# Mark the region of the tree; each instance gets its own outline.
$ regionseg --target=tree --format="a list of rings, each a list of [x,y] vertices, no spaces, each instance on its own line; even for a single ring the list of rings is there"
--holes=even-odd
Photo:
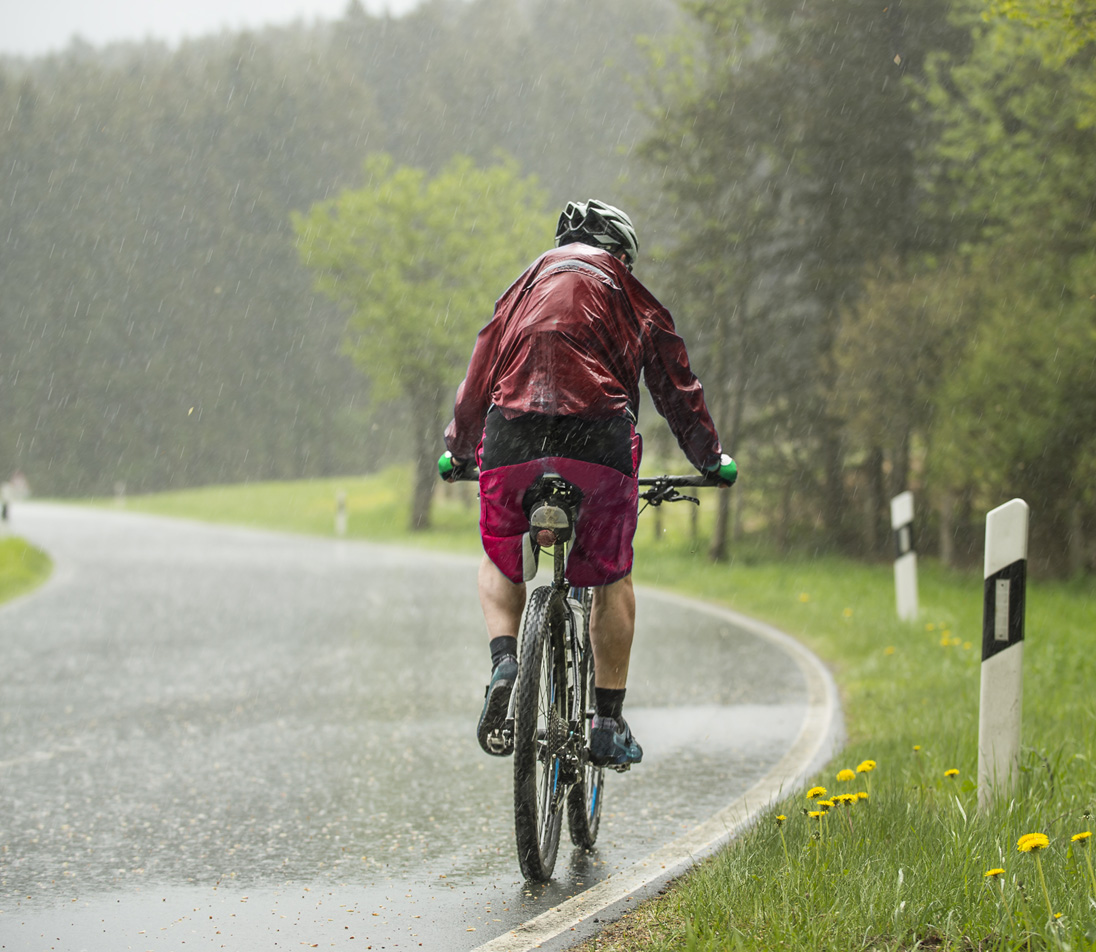
[[[958,15],[974,36],[971,50],[963,57],[940,55],[931,60],[923,97],[939,130],[932,152],[937,175],[933,184],[937,203],[962,226],[975,225],[974,243],[1027,244],[1051,266],[1068,269],[1068,259],[1091,250],[1094,233],[1094,208],[1092,197],[1096,192],[1096,168],[1090,160],[1096,143],[1096,116],[1091,102],[1077,92],[1091,80],[1096,42],[1065,61],[1047,51],[1048,37],[1021,21],[1002,19],[983,25],[977,4],[958,4]]]
[[[928,472],[937,496],[944,491],[969,496],[982,513],[1016,495],[1027,499],[1037,514],[1032,525],[1032,562],[1052,570],[1085,569],[1085,528],[1091,522],[1093,499],[1087,489],[1096,448],[1091,421],[1096,418],[1096,373],[1091,355],[1096,351],[1096,331],[1091,302],[1060,293],[1043,262],[996,249],[994,261],[979,262],[979,282],[974,305],[977,325],[957,365],[934,396],[936,424],[932,428]],[[1077,263],[1077,283],[1091,283],[1096,267],[1094,256]]]
[[[897,4],[882,5],[853,0],[811,5],[787,0],[689,0],[696,39],[668,63],[657,63],[651,112],[655,125],[644,154],[659,170],[659,183],[670,193],[682,240],[672,254],[680,285],[706,298],[712,314],[704,337],[713,343],[703,378],[728,409],[721,422],[739,452],[748,433],[751,449],[786,447],[766,454],[788,492],[810,502],[812,522],[821,522],[831,541],[852,545],[846,496],[847,458],[842,426],[826,396],[833,390],[835,340],[841,313],[858,297],[866,265],[884,253],[904,258],[916,244],[915,120],[903,75],[921,65],[926,37]]]
[[[1052,35],[1051,47],[1057,50],[1060,55],[1067,57],[1074,55],[1087,43],[1096,42],[1096,4],[1091,0],[991,0],[982,17],[988,21],[995,17],[1019,20],[1042,31],[1049,31]]]
[[[478,168],[467,157],[456,157],[432,179],[421,169],[396,165],[390,157],[378,154],[365,162],[365,185],[313,206],[307,215],[293,215],[301,260],[314,274],[316,288],[349,311],[345,349],[371,380],[375,399],[400,398],[411,412],[416,473],[411,520],[412,528],[427,527],[445,410],[467,363],[476,331],[490,316],[495,298],[550,241],[554,222],[547,211],[547,197],[533,178],[521,178],[516,162],[501,157],[492,167]]]
[[[959,222],[968,239],[962,251],[975,286],[968,298],[978,324],[954,374],[935,397],[937,419],[930,445],[929,471],[939,490],[966,491],[983,507],[995,506],[1010,495],[1027,495],[1040,516],[1033,523],[1033,547],[1054,567],[1085,567],[1084,537],[1096,514],[1084,491],[1093,456],[1094,373],[1092,364],[1096,221],[1096,171],[1090,158],[1096,151],[1091,59],[1096,45],[1079,29],[1068,44],[1054,31],[1016,17],[984,18],[980,4],[960,3],[956,13],[974,38],[968,56],[938,58],[931,67],[924,97],[942,127],[935,146],[937,210]],[[1053,9],[1035,1],[1024,7]]]
[[[844,421],[846,443],[861,460],[862,484],[867,493],[865,525],[868,549],[882,555],[889,536],[889,499],[910,487],[915,444],[925,446],[935,418],[937,389],[953,375],[962,355],[964,341],[975,321],[973,305],[967,301],[975,284],[960,261],[951,268],[915,268],[892,257],[873,265],[857,301],[843,310],[834,348],[835,375],[829,400],[832,414]]]

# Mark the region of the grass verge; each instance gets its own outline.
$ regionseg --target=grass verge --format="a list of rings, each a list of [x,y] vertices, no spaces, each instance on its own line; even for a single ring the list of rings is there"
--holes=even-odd
[[[842,692],[850,744],[813,783],[828,792],[808,801],[800,792],[779,804],[728,848],[585,945],[584,949],[629,952],[803,949],[1096,949],[1096,881],[1092,867],[1091,818],[1096,798],[1096,708],[1091,582],[1029,584],[1022,768],[1018,789],[987,812],[978,812],[976,787],[982,580],[976,575],[947,572],[923,559],[920,574],[921,619],[913,625],[896,621],[891,569],[832,557],[775,558],[744,544],[728,565],[710,565],[684,505],[668,510],[657,538],[646,514],[636,541],[636,580],[718,601],[776,625],[804,642],[833,668]],[[134,499],[132,509],[333,535],[336,491],[346,492],[349,537],[473,550],[477,547],[475,494],[453,486],[438,503],[436,531],[406,533],[405,471],[392,471],[369,479],[233,487]],[[1046,848],[1020,851],[1020,838],[1034,832],[1047,836]],[[847,806],[832,796],[868,794]]]
[[[376,475],[362,477],[227,485],[130,497],[124,502],[127,510],[312,535],[335,536],[337,496],[343,494],[347,538],[448,548],[464,551],[480,551],[477,532],[478,504],[474,485],[467,483],[441,487],[429,532],[412,533],[408,530],[410,473],[406,467],[392,467]]]
[[[30,545],[21,538],[9,536],[0,540],[0,604],[28,592],[47,579],[52,569],[52,563],[46,554]]]
[[[721,599],[798,637],[831,665],[841,688],[850,737],[848,746],[831,766],[812,780],[828,793],[810,801],[800,794],[784,800],[726,850],[583,948],[605,950],[954,949],[1096,948],[1096,881],[1091,877],[1089,840],[1072,837],[1090,831],[1096,794],[1091,584],[1030,584],[1025,647],[1024,744],[1020,782],[1012,797],[981,814],[976,808],[977,735],[981,630],[981,578],[946,573],[930,563],[921,565],[921,620],[912,626],[895,620],[892,571],[831,558],[717,568],[671,556],[659,560],[659,581],[693,593]],[[1049,837],[1042,855],[1018,851],[1022,835],[1039,832]],[[870,796],[847,807],[832,796],[862,793]],[[819,799],[834,803],[823,817]],[[856,771],[869,760],[875,768]]]

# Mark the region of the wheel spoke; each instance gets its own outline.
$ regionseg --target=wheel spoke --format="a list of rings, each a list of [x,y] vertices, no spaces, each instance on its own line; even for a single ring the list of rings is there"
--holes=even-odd
[[[566,779],[561,772],[561,750],[568,736],[566,719],[560,717],[559,705],[565,702],[567,692],[561,664],[562,600],[551,588],[541,588],[532,593],[523,633],[515,716],[518,740],[515,747],[515,828],[522,871],[528,879],[543,880],[550,878],[555,862],[561,826],[562,787]]]
[[[575,845],[588,849],[593,847],[597,837],[603,800],[604,770],[590,764],[587,758],[590,724],[594,711],[594,672],[588,625],[590,605],[590,592],[587,588],[583,594],[583,603],[582,662],[575,681],[580,685],[575,703],[579,719],[581,753],[576,758],[577,780],[568,797],[568,816],[571,839]]]

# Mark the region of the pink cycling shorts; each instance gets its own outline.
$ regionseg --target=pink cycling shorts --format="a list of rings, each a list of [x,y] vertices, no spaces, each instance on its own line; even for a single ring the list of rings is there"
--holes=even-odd
[[[517,464],[501,466],[481,473],[479,482],[481,507],[480,527],[484,549],[489,558],[512,583],[523,581],[522,562],[523,538],[530,527],[522,506],[523,495],[541,474],[552,471],[578,487],[584,494],[577,517],[575,539],[570,549],[566,569],[567,578],[572,585],[582,587],[610,584],[627,576],[631,571],[633,560],[632,545],[638,519],[638,485],[636,479],[608,466],[559,457],[547,457]],[[633,438],[633,456],[638,470],[641,443],[638,434]]]

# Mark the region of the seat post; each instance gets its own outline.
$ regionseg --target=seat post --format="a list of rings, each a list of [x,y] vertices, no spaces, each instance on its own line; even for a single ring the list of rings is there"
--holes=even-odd
[[[565,570],[568,547],[573,541],[577,510],[582,498],[582,492],[555,473],[544,473],[526,494],[522,504],[529,516],[529,531],[528,542],[531,552],[533,545],[553,548],[553,589],[565,593],[567,586]]]
[[[560,542],[553,548],[553,587],[560,592],[565,591],[567,587],[565,576],[565,567],[568,544]]]

